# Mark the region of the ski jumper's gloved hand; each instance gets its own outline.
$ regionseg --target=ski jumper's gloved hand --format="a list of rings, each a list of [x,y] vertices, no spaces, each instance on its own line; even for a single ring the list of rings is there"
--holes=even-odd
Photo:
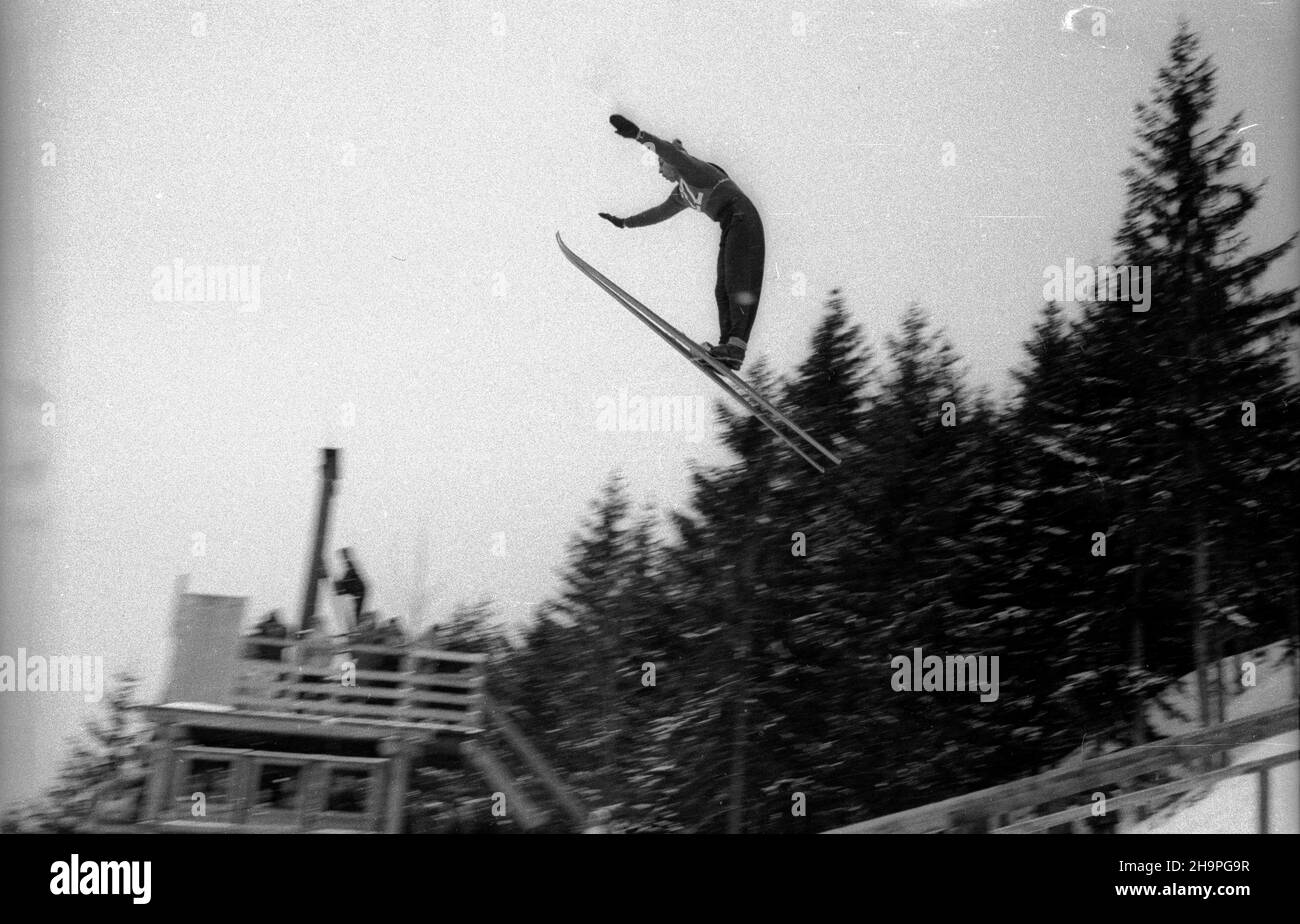
[[[639,133],[639,130],[636,124],[618,113],[610,116],[609,120],[618,135],[625,138],[636,138]]]
[[[604,212],[598,213],[598,214],[598,215],[612,224],[616,227],[621,229],[626,227],[625,220]]]

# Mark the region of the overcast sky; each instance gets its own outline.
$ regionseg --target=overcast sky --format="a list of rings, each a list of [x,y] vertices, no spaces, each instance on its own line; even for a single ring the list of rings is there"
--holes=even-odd
[[[1219,64],[1221,120],[1242,109],[1268,191],[1250,226],[1262,246],[1297,228],[1297,3],[1285,2],[1126,3],[1100,8],[1053,2],[729,3],[311,3],[305,2],[5,3],[5,459],[29,477],[7,480],[2,653],[103,654],[108,671],[131,670],[157,684],[165,667],[172,582],[186,572],[195,591],[248,596],[253,617],[273,606],[296,612],[323,445],[343,450],[331,548],[355,546],[382,613],[403,614],[419,534],[428,534],[432,613],[489,594],[515,619],[552,590],[568,537],[610,471],[623,471],[637,500],[673,505],[685,498],[688,459],[725,460],[714,440],[685,433],[614,433],[599,427],[601,402],[627,395],[715,400],[707,382],[560,257],[553,233],[697,339],[714,339],[717,225],[689,211],[655,228],[621,232],[595,218],[599,210],[625,215],[660,202],[670,189],[638,146],[614,136],[606,118],[616,110],[727,169],[762,211],[768,240],[765,290],[751,349],[787,371],[802,357],[828,289],[844,287],[854,316],[878,344],[911,300],[926,306],[967,358],[974,378],[1001,390],[1040,306],[1045,266],[1106,260],[1120,213],[1134,103],[1148,95],[1180,14],[1188,16]],[[87,707],[75,696],[1,694],[0,797],[34,791]],[[259,273],[260,305],[158,302],[154,271],[179,260],[195,266],[238,265]],[[1299,263],[1290,258],[1272,281],[1295,282]],[[54,409],[53,427],[38,423],[44,402]],[[1102,10],[1106,35],[1090,34]]]

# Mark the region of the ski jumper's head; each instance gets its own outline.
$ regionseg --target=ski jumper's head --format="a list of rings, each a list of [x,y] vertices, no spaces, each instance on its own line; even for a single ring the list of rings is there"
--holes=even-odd
[[[659,157],[658,164],[659,174],[672,183],[676,183],[680,177],[680,173],[674,166]],[[680,150],[685,151],[684,145],[680,139],[674,139],[672,144]]]

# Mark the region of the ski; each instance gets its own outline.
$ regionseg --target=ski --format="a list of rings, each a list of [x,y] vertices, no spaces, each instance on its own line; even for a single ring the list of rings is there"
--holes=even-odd
[[[707,354],[693,354],[689,346],[679,343],[673,336],[631,305],[623,303],[617,292],[607,287],[606,283],[592,277],[603,288],[640,320],[653,330],[696,368],[736,401],[746,413],[755,417],[805,461],[820,473],[825,473],[825,468],[772,422],[750,401],[709,365]]]
[[[676,330],[659,318],[567,248],[557,232],[557,239],[567,258],[590,278],[675,349],[694,366],[737,401],[745,411],[754,416],[803,459],[819,472],[824,473],[825,469],[787,436],[777,428],[722,376],[707,364],[711,358],[697,345],[677,332],[686,343],[679,342],[667,329]],[[658,320],[659,324],[646,315],[651,315]],[[638,310],[638,306],[646,311],[645,315]],[[697,351],[692,354],[691,347]]]
[[[795,424],[760,393],[732,370],[720,363],[698,344],[614,283],[567,247],[558,232],[557,243],[568,260],[682,355],[748,412],[754,416],[797,454],[819,472],[825,472],[823,465],[805,450],[811,448],[822,454],[834,465],[841,464],[839,458]],[[804,441],[804,446],[800,445],[778,425],[788,427],[794,436]]]
[[[833,465],[840,465],[842,460],[796,424],[760,392],[739,376],[736,371],[716,361],[705,351],[706,358],[718,368],[724,376],[743,387],[754,400],[762,405],[764,409],[828,459]]]

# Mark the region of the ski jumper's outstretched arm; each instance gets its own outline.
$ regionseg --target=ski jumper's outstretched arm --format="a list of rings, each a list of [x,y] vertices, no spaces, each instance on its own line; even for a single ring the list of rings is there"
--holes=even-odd
[[[664,202],[640,213],[630,216],[623,220],[623,227],[636,228],[651,225],[670,218],[687,207],[685,202],[675,189]]]
[[[672,143],[657,137],[643,130],[639,130],[635,136],[635,140],[652,148],[658,157],[676,169],[683,179],[691,186],[708,189],[727,177],[726,173],[714,165],[696,158]]]
[[[709,189],[728,177],[720,168],[686,153],[681,147],[642,130],[629,120],[620,115],[614,115],[609,120],[619,135],[636,141],[651,148],[662,161],[672,166],[686,183],[699,188]],[[601,212],[601,217],[621,228],[637,228],[659,223],[673,216],[688,207],[679,187],[664,202],[650,209],[623,219]]]

